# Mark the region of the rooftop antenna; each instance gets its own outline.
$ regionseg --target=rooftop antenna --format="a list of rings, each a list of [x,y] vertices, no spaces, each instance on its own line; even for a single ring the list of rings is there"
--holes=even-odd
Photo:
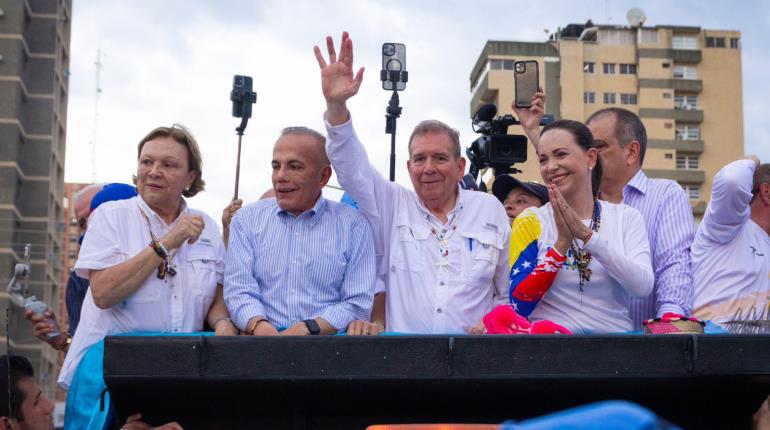
[[[639,8],[633,8],[628,11],[626,16],[629,23],[631,27],[636,28],[642,27],[646,20],[646,16],[643,10]]]
[[[91,146],[92,158],[92,173],[91,182],[96,183],[96,152],[97,134],[98,112],[98,107],[100,95],[102,91],[100,84],[101,69],[103,64],[101,60],[102,55],[100,49],[97,49],[96,61],[94,63],[96,69],[95,92],[94,104],[93,121],[93,126]]]

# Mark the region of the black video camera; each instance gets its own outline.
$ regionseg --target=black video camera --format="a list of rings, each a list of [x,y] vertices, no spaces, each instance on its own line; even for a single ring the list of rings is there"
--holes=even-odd
[[[511,135],[507,134],[508,127],[519,123],[511,114],[507,115],[496,117],[497,109],[493,103],[481,106],[473,118],[473,130],[483,135],[475,140],[465,152],[471,163],[471,173],[475,175],[479,169],[492,167],[497,173],[514,173],[519,171],[511,166],[514,164],[525,162],[527,158],[527,137],[522,135]]]
[[[235,75],[233,79],[233,87],[230,95],[230,99],[233,103],[232,108],[232,116],[240,118],[250,118],[252,114],[252,104],[256,103],[256,94],[253,90],[253,81],[251,76]]]

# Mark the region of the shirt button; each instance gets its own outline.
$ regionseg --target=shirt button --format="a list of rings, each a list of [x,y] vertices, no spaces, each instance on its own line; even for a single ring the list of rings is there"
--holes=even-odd
[[[445,282],[441,281],[440,284],[440,286],[445,286]]]
[[[437,310],[437,314],[438,312],[439,314],[443,312],[444,311],[440,308],[438,308]]]
[[[175,298],[173,299],[177,299],[177,296],[176,295],[172,296]]]

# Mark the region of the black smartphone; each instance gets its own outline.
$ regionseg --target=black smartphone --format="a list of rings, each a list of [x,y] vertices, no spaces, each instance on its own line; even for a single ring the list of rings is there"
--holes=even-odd
[[[233,79],[233,86],[230,96],[230,100],[233,102],[232,107],[232,116],[240,118],[250,118],[252,114],[252,104],[256,102],[256,94],[253,90],[253,80],[251,76],[235,75]]]
[[[404,44],[396,43],[384,43],[382,46],[382,70],[393,72],[400,72],[406,70],[406,49]],[[391,91],[394,90],[394,82],[389,79],[383,80],[383,89]],[[400,80],[395,83],[395,91],[401,91],[405,89],[406,82]]]
[[[515,61],[514,66],[515,92],[515,106],[519,108],[528,108],[532,106],[532,100],[539,87],[539,69],[538,62],[533,60]]]

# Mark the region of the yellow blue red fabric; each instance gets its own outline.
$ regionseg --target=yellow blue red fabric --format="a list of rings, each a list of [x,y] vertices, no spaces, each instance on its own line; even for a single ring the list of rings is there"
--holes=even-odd
[[[556,275],[567,259],[552,248],[548,249],[543,260],[538,263],[538,243],[542,229],[540,224],[540,220],[534,211],[526,210],[515,219],[512,229],[510,248],[510,257],[511,265],[509,279],[509,299],[515,311],[525,317],[532,313],[539,302],[551,286]]]

